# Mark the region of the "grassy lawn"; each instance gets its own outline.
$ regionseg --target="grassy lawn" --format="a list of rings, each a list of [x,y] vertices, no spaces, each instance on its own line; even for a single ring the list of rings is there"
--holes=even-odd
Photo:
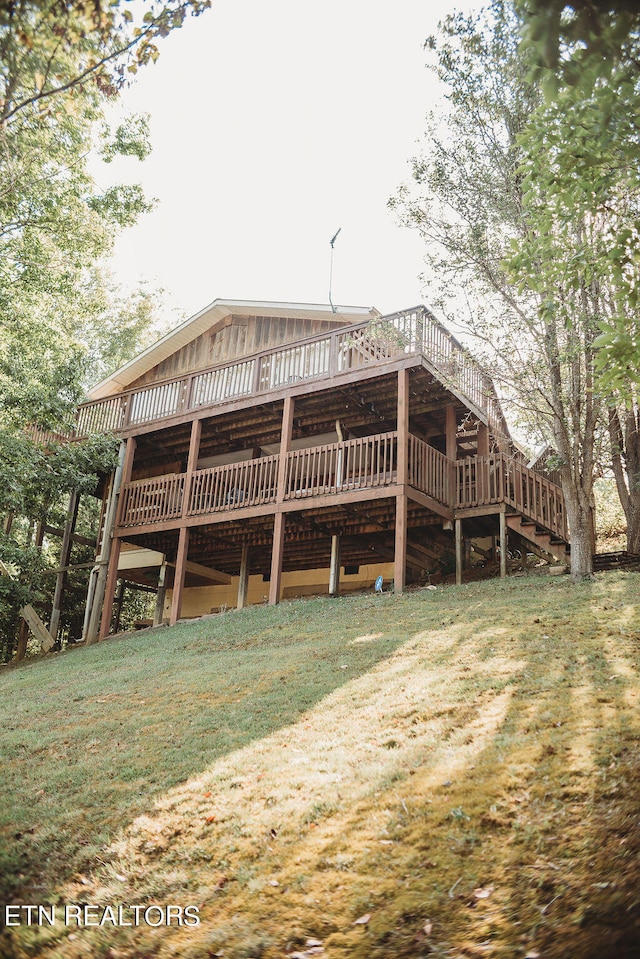
[[[415,957],[630,958],[640,954],[640,574],[612,572],[579,587],[561,578],[526,577],[414,592],[401,597],[369,595],[287,602],[110,641],[0,671],[0,902],[39,904],[198,906],[201,925],[78,928],[61,924],[4,929],[0,957],[159,959],[275,959],[316,955],[330,959],[411,959]]]

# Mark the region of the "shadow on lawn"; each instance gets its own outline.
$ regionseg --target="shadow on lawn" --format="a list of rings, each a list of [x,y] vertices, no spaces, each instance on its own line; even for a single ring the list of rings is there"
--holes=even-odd
[[[0,793],[4,798],[0,814],[0,901],[46,902],[51,889],[94,861],[109,842],[139,815],[149,812],[157,796],[195,775],[225,755],[293,723],[334,690],[390,655],[407,637],[388,628],[376,641],[347,646],[348,640],[368,632],[370,617],[389,610],[394,598],[291,602],[275,608],[257,607],[151,634],[129,636],[31,663],[0,675]]]
[[[107,700],[91,726],[126,721],[130,745],[139,744],[139,767],[133,749],[111,790],[104,771],[71,795],[93,804],[92,814],[108,822],[104,843],[120,834],[107,865],[90,878],[90,890],[116,897],[122,872],[137,895],[153,898],[154,870],[185,897],[187,874],[202,903],[202,926],[189,938],[188,959],[247,956],[250,942],[264,959],[304,946],[306,936],[319,937],[332,959],[414,959],[450,956],[543,956],[547,959],[632,959],[640,944],[638,798],[640,775],[637,658],[640,623],[632,618],[638,577],[621,577],[589,587],[551,586],[529,591],[516,582],[490,590],[486,585],[427,597],[288,604],[275,610],[256,610],[251,630],[233,637],[217,622],[215,635],[200,635],[203,626],[182,627],[165,645],[132,640],[111,646],[125,658],[113,669],[119,690],[106,693],[100,672],[114,657],[83,659],[84,677],[72,694]],[[106,929],[96,940],[59,946],[74,956],[93,942],[124,957],[183,955],[175,929],[130,932]],[[301,780],[311,796],[313,783],[286,748],[327,767],[322,804],[294,805]],[[339,784],[331,787],[331,759],[349,747],[349,767],[362,785],[342,804]],[[271,767],[288,786],[280,795],[263,796],[262,774]],[[83,865],[81,849],[68,867],[50,871],[57,886]],[[127,769],[156,778],[151,786],[122,776]],[[79,819],[67,811],[60,827],[70,831]],[[84,858],[90,869],[100,857],[93,848]],[[130,830],[131,821],[144,812],[148,821]],[[199,851],[205,862],[179,858]],[[61,710],[61,690],[49,694]],[[16,955],[50,955],[46,948]],[[144,703],[126,703],[135,690]],[[28,855],[37,854],[37,831]]]

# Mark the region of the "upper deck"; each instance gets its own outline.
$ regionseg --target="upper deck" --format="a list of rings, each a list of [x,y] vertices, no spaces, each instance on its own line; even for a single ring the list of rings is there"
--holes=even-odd
[[[424,306],[361,323],[345,326],[234,360],[84,403],[79,407],[76,428],[77,437],[99,432],[135,433],[170,425],[180,420],[215,414],[232,403],[254,402],[279,392],[309,387],[327,386],[353,376],[365,375],[402,361],[422,362],[434,377],[484,420],[497,435],[508,437],[508,430],[491,381],[467,351],[432,315]]]

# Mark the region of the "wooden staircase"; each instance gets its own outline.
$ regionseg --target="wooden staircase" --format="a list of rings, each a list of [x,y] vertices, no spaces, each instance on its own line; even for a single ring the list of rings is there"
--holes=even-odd
[[[552,556],[560,562],[568,563],[570,559],[570,546],[564,539],[541,527],[533,521],[519,514],[515,513],[506,515],[507,527],[531,544],[536,552],[540,551]]]

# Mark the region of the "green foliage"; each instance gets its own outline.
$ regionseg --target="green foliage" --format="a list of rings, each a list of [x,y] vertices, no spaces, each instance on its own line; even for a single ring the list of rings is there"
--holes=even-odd
[[[16,611],[27,601],[50,600],[55,576],[43,576],[45,566],[57,564],[56,549],[33,551],[26,543],[22,518],[63,521],[69,491],[94,492],[100,475],[113,469],[115,453],[113,440],[96,436],[85,443],[36,445],[24,431],[26,427],[64,433],[72,427],[75,410],[89,383],[129,358],[145,340],[156,321],[157,297],[142,289],[128,298],[97,270],[96,263],[111,251],[115,236],[151,207],[140,187],[129,183],[98,189],[88,160],[93,153],[107,163],[119,155],[143,159],[150,153],[148,117],[129,117],[110,131],[102,109],[139,67],[158,58],[157,40],[210,5],[206,2],[168,2],[134,6],[121,2],[70,2],[21,0],[0,6],[0,516],[15,515],[14,534],[0,542],[0,556],[16,565],[19,581],[0,584],[0,629],[5,657],[14,648]]]
[[[592,0],[515,0],[523,21],[522,36],[527,49],[532,52],[535,76],[546,80],[548,92],[554,95],[560,85],[577,86],[584,90],[589,86],[588,72],[595,64],[598,77],[607,80],[612,68],[627,57],[629,45],[640,26],[640,16],[636,0],[610,0],[606,3],[598,3]]]
[[[65,93],[94,89],[101,96],[114,96],[130,81],[140,67],[156,61],[159,55],[157,41],[183,25],[188,15],[197,16],[211,5],[210,0],[171,0],[134,5],[120,0],[21,0],[0,6],[0,63],[4,64],[5,91],[0,108],[0,123],[6,123],[31,110],[45,115],[66,110]],[[32,84],[25,82],[32,77]]]

